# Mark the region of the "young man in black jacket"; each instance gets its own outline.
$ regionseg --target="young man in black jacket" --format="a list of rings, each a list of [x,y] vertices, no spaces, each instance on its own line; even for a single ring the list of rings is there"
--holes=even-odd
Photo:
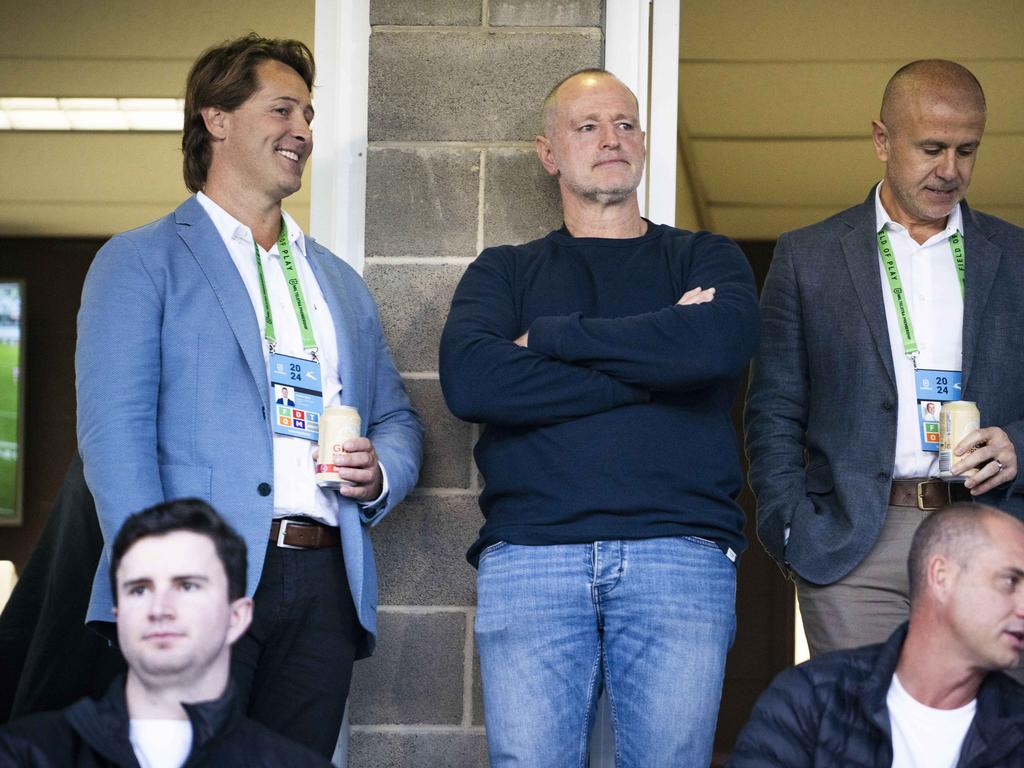
[[[111,574],[119,645],[128,665],[127,676],[116,680],[102,700],[83,699],[63,711],[33,715],[0,729],[0,765],[40,768],[103,766],[122,768],[192,768],[196,766],[290,768],[294,766],[328,766],[327,760],[244,717],[229,685],[231,645],[247,631],[252,618],[253,601],[245,596],[247,560],[245,542],[204,502],[197,500],[168,501],[127,518],[112,546]]]
[[[911,602],[910,623],[899,628],[885,644],[825,654],[780,674],[756,704],[752,717],[740,734],[730,763],[731,768],[807,768],[843,765],[848,768],[905,768],[916,766],[959,768],[1021,768],[1024,764],[1024,688],[1000,671],[1017,667],[1024,644],[1024,524],[1008,514],[980,505],[960,504],[931,514],[914,533],[908,564]]]

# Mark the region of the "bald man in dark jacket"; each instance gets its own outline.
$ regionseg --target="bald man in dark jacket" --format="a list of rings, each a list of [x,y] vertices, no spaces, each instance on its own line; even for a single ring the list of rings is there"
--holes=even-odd
[[[759,699],[728,764],[732,768],[885,768],[909,765],[966,768],[1024,768],[1024,687],[1001,671],[1018,665],[1024,640],[1024,523],[990,507],[962,504],[935,513],[921,525],[913,539],[909,564],[912,606],[909,624],[902,626],[883,644],[825,654],[781,673]]]

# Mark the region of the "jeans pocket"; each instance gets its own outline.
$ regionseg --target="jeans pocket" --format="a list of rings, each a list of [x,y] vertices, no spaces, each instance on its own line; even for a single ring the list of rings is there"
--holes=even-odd
[[[735,568],[736,563],[734,557],[729,557],[719,544],[712,540],[697,536],[687,535],[680,537],[685,541],[700,547],[704,549],[714,551],[721,555],[723,559]]]
[[[482,550],[479,557],[476,580],[477,584],[477,599],[474,629],[477,634],[504,630],[508,625],[508,571],[509,563],[502,564],[501,560],[493,561],[491,556],[503,549],[507,543],[500,540]]]
[[[484,548],[480,553],[478,557],[478,568],[488,556],[502,548],[508,545],[506,541],[498,541]]]
[[[706,548],[715,549],[721,551],[721,547],[716,542],[702,537],[688,535],[684,535],[683,539]]]

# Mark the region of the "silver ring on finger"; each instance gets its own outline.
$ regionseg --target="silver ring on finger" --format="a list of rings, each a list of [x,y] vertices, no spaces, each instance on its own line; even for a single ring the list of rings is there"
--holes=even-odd
[[[1001,461],[996,458],[995,460],[994,458],[995,463],[997,466],[997,474],[1003,471],[1005,467],[1005,466]]]

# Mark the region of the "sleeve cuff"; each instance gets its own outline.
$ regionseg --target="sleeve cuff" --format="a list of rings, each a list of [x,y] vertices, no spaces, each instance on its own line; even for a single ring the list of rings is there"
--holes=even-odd
[[[382,476],[382,490],[380,495],[374,500],[370,502],[359,502],[359,506],[363,512],[374,513],[380,510],[386,505],[389,492],[389,485],[387,472],[385,467],[381,462],[379,465]]]

